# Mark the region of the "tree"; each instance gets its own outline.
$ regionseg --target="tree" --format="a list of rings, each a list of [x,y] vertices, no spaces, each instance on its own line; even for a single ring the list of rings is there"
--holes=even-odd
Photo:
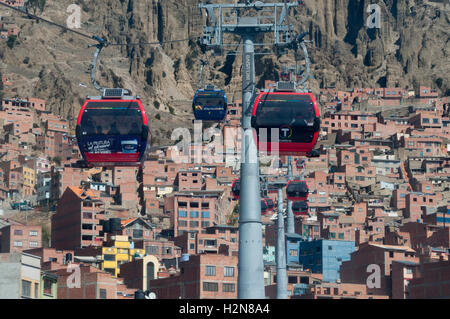
[[[10,35],[8,38],[7,42],[7,46],[11,49],[13,48],[17,40],[17,36],[15,35]]]
[[[46,0],[28,0],[25,5],[26,11],[31,10],[35,16],[38,11],[41,13],[44,11],[46,3]]]
[[[61,164],[61,158],[57,156],[58,157],[54,157],[52,161],[55,162],[59,167]]]

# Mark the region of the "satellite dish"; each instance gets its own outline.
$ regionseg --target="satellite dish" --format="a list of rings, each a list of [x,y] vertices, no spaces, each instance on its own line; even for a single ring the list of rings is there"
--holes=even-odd
[[[156,294],[152,292],[148,295],[148,297],[146,298],[151,299],[156,299]]]

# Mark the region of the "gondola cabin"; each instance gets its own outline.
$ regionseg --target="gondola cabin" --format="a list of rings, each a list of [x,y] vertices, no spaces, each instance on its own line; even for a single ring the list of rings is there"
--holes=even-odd
[[[266,198],[263,200],[265,200],[268,207],[268,211],[273,211],[274,207],[274,203],[272,199],[270,198]]]
[[[232,185],[232,193],[235,200],[239,200],[240,196],[240,180],[238,179],[234,179]]]
[[[261,199],[261,214],[263,215],[267,214],[267,213],[269,210],[269,208],[266,200],[265,199]]]
[[[273,89],[260,93],[255,100],[252,115],[252,127],[255,129],[257,146],[259,151],[265,153],[275,153],[278,148],[278,155],[305,156],[312,151],[318,139],[320,127],[320,118],[318,106],[312,93],[296,90],[294,84],[289,82],[277,82],[277,89]]]
[[[194,96],[193,101],[193,110],[194,116],[196,120],[209,121],[222,121],[225,119],[227,112],[227,101],[225,93],[223,90],[219,90],[212,86],[206,86],[206,88],[197,90]]]
[[[139,97],[125,96],[128,92],[122,89],[104,89],[103,96],[88,98],[82,106],[77,120],[76,133],[78,145],[84,160],[89,167],[96,166],[108,167],[115,166],[138,166],[146,159],[146,153],[150,148],[151,136],[146,112]]]
[[[307,200],[309,191],[308,188],[306,181],[295,180],[293,181],[289,181],[286,188],[286,193],[288,200],[295,201],[303,201]]]
[[[306,201],[297,201],[292,204],[292,210],[294,215],[297,216],[304,216],[308,215],[309,208],[308,206],[308,202]]]

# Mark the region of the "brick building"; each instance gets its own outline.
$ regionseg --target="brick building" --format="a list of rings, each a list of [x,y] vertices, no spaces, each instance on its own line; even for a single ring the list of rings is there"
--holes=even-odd
[[[42,226],[29,226],[17,224],[12,224],[4,227],[0,229],[0,253],[8,253],[19,252],[30,249],[38,248],[42,246]]]
[[[105,217],[104,203],[90,190],[84,190],[83,188],[71,186],[67,188],[58,203],[55,215],[52,216],[52,223],[51,227],[52,239],[52,247],[58,249],[72,249],[93,246],[102,246],[104,238],[99,235],[102,230],[101,222]]]
[[[202,229],[211,226],[219,221],[218,210],[218,201],[221,192],[197,191],[198,192],[182,193],[176,193],[171,196],[165,198],[164,203],[165,213],[171,216],[171,225],[173,225],[174,235],[176,237],[180,235],[185,231],[194,231],[201,232]]]
[[[189,260],[180,262],[180,273],[178,276],[150,281],[150,291],[155,293],[158,299],[237,299],[237,286],[238,270],[237,266],[238,256],[226,256],[218,254],[202,254],[194,256],[190,256]]]

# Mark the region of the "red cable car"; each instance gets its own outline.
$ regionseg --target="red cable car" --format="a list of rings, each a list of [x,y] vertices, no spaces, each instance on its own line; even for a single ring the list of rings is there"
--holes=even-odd
[[[261,214],[264,215],[269,211],[269,209],[267,201],[265,199],[261,199]]]
[[[296,216],[304,216],[308,215],[309,208],[308,206],[308,202],[306,201],[296,201],[298,202],[293,202],[292,207],[293,214]]]
[[[79,147],[81,153],[88,166],[101,166],[105,167],[116,166],[138,166],[145,160],[146,150],[150,148],[151,135],[145,109],[138,97],[124,96],[125,90],[121,89],[104,89],[102,97],[98,97],[88,98],[83,105],[79,113],[76,130],[76,134]]]
[[[270,211],[273,211],[274,207],[274,203],[272,199],[270,198],[266,198],[263,200],[265,200],[268,207],[269,212]]]
[[[232,185],[232,192],[235,200],[239,200],[240,196],[240,179],[234,179]]]
[[[276,91],[262,92],[258,95],[255,101],[252,114],[252,126],[256,131],[256,142],[259,151],[269,153],[276,148],[275,141],[272,142],[271,129],[279,129],[279,155],[309,156],[315,145],[318,139],[320,127],[320,118],[318,106],[312,93],[306,92],[300,92],[296,90],[293,85],[285,90],[281,91],[279,81]],[[263,140],[260,141],[260,129],[266,129],[266,135],[267,143]]]
[[[306,201],[308,197],[308,191],[309,193],[308,186],[306,182],[306,181],[295,180],[293,181],[289,181],[286,188],[286,193],[288,200],[295,201]]]

